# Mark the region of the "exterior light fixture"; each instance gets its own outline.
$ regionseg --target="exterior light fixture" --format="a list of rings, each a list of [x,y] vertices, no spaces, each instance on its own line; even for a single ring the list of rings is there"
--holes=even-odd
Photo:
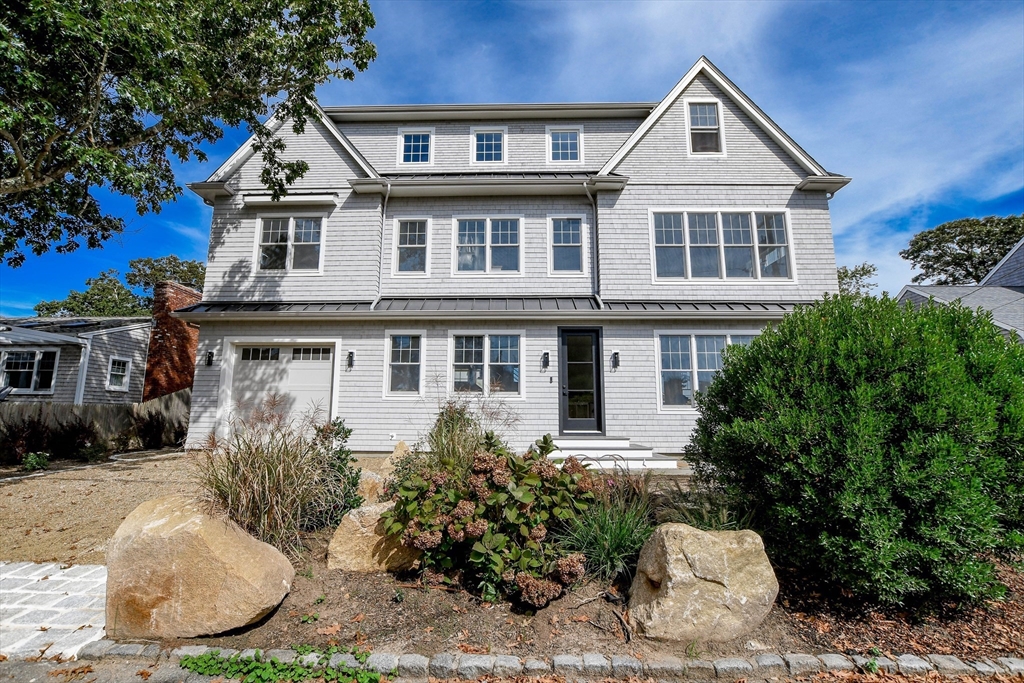
[[[542,351],[541,362],[542,369],[548,369],[550,365],[550,355],[549,351]]]
[[[353,369],[354,365],[355,351],[350,349],[347,353],[346,367],[350,370]]]
[[[612,369],[618,369],[620,365],[620,355],[619,351],[613,351],[611,355],[611,365]]]
[[[205,366],[212,366],[214,358],[214,351],[207,351],[205,359]]]

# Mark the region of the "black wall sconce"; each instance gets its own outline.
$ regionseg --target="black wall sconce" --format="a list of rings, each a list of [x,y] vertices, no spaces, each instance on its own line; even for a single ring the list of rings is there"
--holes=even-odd
[[[350,370],[353,369],[354,365],[355,351],[350,349],[347,353],[346,367]]]
[[[544,370],[548,369],[550,365],[550,353],[547,351],[543,351],[541,359],[541,365]]]
[[[214,358],[214,351],[207,351],[205,358],[205,366],[212,366]]]
[[[611,355],[611,365],[612,369],[618,369],[620,364],[620,355],[619,351],[613,351]]]

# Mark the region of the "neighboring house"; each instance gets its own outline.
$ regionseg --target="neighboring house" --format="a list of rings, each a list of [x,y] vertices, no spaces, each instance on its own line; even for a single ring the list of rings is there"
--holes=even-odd
[[[15,388],[7,400],[77,404],[111,404],[136,403],[190,386],[193,373],[197,332],[188,328],[187,324],[169,315],[172,308],[199,302],[200,293],[173,283],[160,283],[154,293],[154,317],[112,318],[92,317],[70,318],[0,318],[0,386]]]
[[[991,313],[994,324],[999,327],[1008,338],[1024,341],[1024,238],[1022,238],[998,264],[976,285],[957,286],[907,285],[901,290],[897,298],[899,302],[910,301],[917,307],[931,299],[946,305],[958,300],[963,306],[972,309],[981,308]]]
[[[828,199],[850,179],[827,172],[704,57],[700,59],[660,103],[363,106],[327,107],[296,136],[287,121],[270,123],[287,142],[287,156],[307,160],[310,171],[275,203],[259,180],[262,161],[247,142],[205,181],[188,186],[214,207],[204,300],[175,314],[201,325],[189,441],[198,444],[209,431],[223,429],[235,411],[278,391],[296,412],[316,404],[354,429],[350,444],[357,451],[390,451],[398,440],[414,441],[431,424],[441,400],[452,394],[503,404],[520,416],[510,442],[519,449],[548,432],[574,452],[681,453],[695,423],[694,393],[712,379],[728,344],[744,343],[794,307],[838,290]]]

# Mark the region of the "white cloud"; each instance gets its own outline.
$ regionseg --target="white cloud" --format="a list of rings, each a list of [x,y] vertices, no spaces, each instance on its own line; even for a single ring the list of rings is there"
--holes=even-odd
[[[193,226],[170,222],[164,225],[174,232],[188,239],[191,244],[191,253],[194,257],[204,261],[206,260],[209,242],[209,234],[208,230],[202,230]]]

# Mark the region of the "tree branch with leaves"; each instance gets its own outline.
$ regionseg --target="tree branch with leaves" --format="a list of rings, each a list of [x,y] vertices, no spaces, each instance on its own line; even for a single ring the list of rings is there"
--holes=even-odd
[[[911,239],[908,248],[899,252],[901,257],[923,272],[913,276],[912,283],[925,283],[936,285],[968,285],[980,282],[1024,235],[1024,214],[1002,217],[968,218],[958,219],[918,233]]]
[[[201,146],[221,139],[224,127],[246,126],[255,136],[254,148],[263,160],[262,181],[277,199],[309,169],[305,161],[284,159],[285,145],[266,122],[273,105],[279,120],[288,121],[299,134],[310,118],[317,119],[315,88],[333,79],[351,80],[375,58],[376,50],[365,34],[376,24],[367,0],[135,0],[126,3],[95,0],[11,0],[0,5],[0,258],[12,267],[22,264],[27,253],[70,252],[84,244],[94,249],[124,229],[124,219],[104,213],[94,195],[100,189],[135,199],[137,213],[159,212],[161,205],[182,193],[173,176],[172,161],[207,160]]]

